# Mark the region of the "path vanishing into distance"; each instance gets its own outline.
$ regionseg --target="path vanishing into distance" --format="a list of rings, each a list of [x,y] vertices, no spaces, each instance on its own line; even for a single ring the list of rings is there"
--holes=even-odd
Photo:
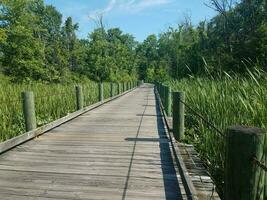
[[[155,98],[153,85],[146,84],[129,93],[84,114],[36,138],[16,147],[0,156],[0,200],[30,200],[73,199],[77,200],[90,199],[98,200],[103,199],[138,199],[142,200],[149,199],[187,199],[187,195],[181,180],[173,154],[167,130]]]

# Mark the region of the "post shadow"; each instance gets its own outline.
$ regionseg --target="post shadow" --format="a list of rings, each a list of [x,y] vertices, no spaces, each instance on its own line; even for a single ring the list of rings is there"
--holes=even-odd
[[[160,106],[158,101],[159,100],[155,99],[156,106],[157,120],[157,125],[159,138],[162,138],[160,141],[159,143],[160,149],[161,166],[163,175],[163,177],[165,192],[166,200],[172,200],[177,199],[175,200],[183,199],[181,192],[177,175],[175,168],[176,163],[173,159],[171,151],[170,143],[168,135],[167,130],[164,125],[164,122],[163,117],[160,110]],[[164,141],[163,137],[168,139],[167,140],[165,139]]]
[[[160,106],[158,100],[153,98],[156,101],[154,106],[156,110],[156,115],[145,114],[145,108],[144,113],[136,115],[142,117],[136,137],[132,138],[125,138],[126,141],[134,142],[134,148],[131,159],[128,173],[127,178],[124,189],[122,200],[126,199],[126,194],[128,187],[128,183],[129,179],[136,146],[138,142],[155,142],[159,143],[160,151],[160,163],[163,176],[163,180],[165,195],[165,200],[182,200],[183,198],[181,192],[177,175],[175,168],[176,163],[173,159],[170,147],[170,143],[168,135],[167,130],[164,125],[163,117],[160,111]],[[139,133],[143,118],[147,116],[152,116],[156,117],[157,123],[158,134],[158,138],[140,138]],[[152,100],[147,97],[146,100]]]

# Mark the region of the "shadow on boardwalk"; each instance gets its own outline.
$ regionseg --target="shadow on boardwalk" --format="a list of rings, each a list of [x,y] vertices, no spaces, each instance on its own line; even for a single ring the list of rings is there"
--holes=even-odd
[[[135,147],[138,142],[145,142],[158,143],[160,150],[160,163],[162,172],[165,194],[165,200],[175,200],[184,199],[182,196],[180,187],[175,168],[175,161],[173,160],[172,153],[170,147],[170,143],[166,130],[161,112],[157,100],[153,99],[155,102],[154,106],[150,104],[148,105],[142,105],[145,107],[154,107],[156,111],[156,114],[145,114],[145,110],[142,114],[137,114],[137,116],[141,116],[143,120],[143,118],[148,117],[155,117],[157,121],[158,138],[145,138],[139,137],[138,132],[135,138],[125,138],[126,142],[127,141],[135,142],[131,162],[129,166],[129,171],[127,180],[125,185],[124,192],[124,198],[127,191],[128,183],[133,160],[134,159]],[[141,119],[139,130],[142,124],[142,120]],[[152,100],[151,98],[147,97],[147,100]]]

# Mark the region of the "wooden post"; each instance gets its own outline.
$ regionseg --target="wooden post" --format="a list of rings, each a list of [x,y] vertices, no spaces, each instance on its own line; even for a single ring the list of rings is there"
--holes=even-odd
[[[76,106],[77,110],[79,110],[83,109],[84,105],[84,100],[83,95],[82,86],[77,86],[75,87],[76,91]]]
[[[253,162],[252,159],[255,156],[259,161],[265,161],[261,159],[264,158],[264,142],[265,132],[263,129],[251,127],[239,126],[232,126],[227,130],[226,135],[226,149],[225,172],[225,200],[264,200],[264,171]]]
[[[99,101],[102,102],[103,102],[104,98],[103,89],[103,84],[101,81],[99,84]]]
[[[25,126],[27,132],[32,130],[36,129],[37,126],[36,119],[35,109],[34,96],[33,92],[29,91],[25,91],[27,92],[22,92],[23,106],[23,112],[24,116]]]
[[[164,85],[163,87],[164,89],[163,97],[164,101],[164,105],[166,111],[167,109],[167,88],[168,90],[167,86]]]
[[[171,114],[171,88],[172,87],[168,86],[166,88],[166,100],[165,98],[166,104],[166,112],[167,116],[169,116],[170,118]]]
[[[111,98],[115,95],[113,95],[114,88],[113,87],[113,83],[111,81],[110,86],[110,96]]]
[[[185,96],[183,92],[174,92],[172,93],[173,101],[172,99],[173,107],[172,105],[173,115],[173,133],[176,140],[181,141],[184,137],[184,105],[181,101],[185,102]]]
[[[120,83],[117,83],[117,93],[119,96],[120,92]]]

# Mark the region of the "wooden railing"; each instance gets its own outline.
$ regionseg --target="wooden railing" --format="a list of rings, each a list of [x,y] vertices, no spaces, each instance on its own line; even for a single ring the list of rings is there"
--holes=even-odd
[[[100,106],[113,100],[131,91],[142,84],[142,81],[135,81],[131,82],[123,83],[110,83],[110,91],[109,98],[104,99],[104,90],[103,83],[99,83],[98,91],[99,101],[93,104],[88,106],[84,106],[84,92],[82,86],[76,86],[74,92],[75,90],[75,95],[76,111],[54,121],[44,125],[40,127],[37,127],[36,121],[35,105],[34,94],[32,91],[22,92],[22,101],[24,121],[25,121],[26,133],[17,136],[1,143],[0,144],[0,154],[5,152],[12,148],[33,138],[43,134],[48,131],[79,116],[82,114]],[[116,84],[117,84],[117,91],[114,90]],[[63,95],[61,94],[52,94],[55,95]]]

